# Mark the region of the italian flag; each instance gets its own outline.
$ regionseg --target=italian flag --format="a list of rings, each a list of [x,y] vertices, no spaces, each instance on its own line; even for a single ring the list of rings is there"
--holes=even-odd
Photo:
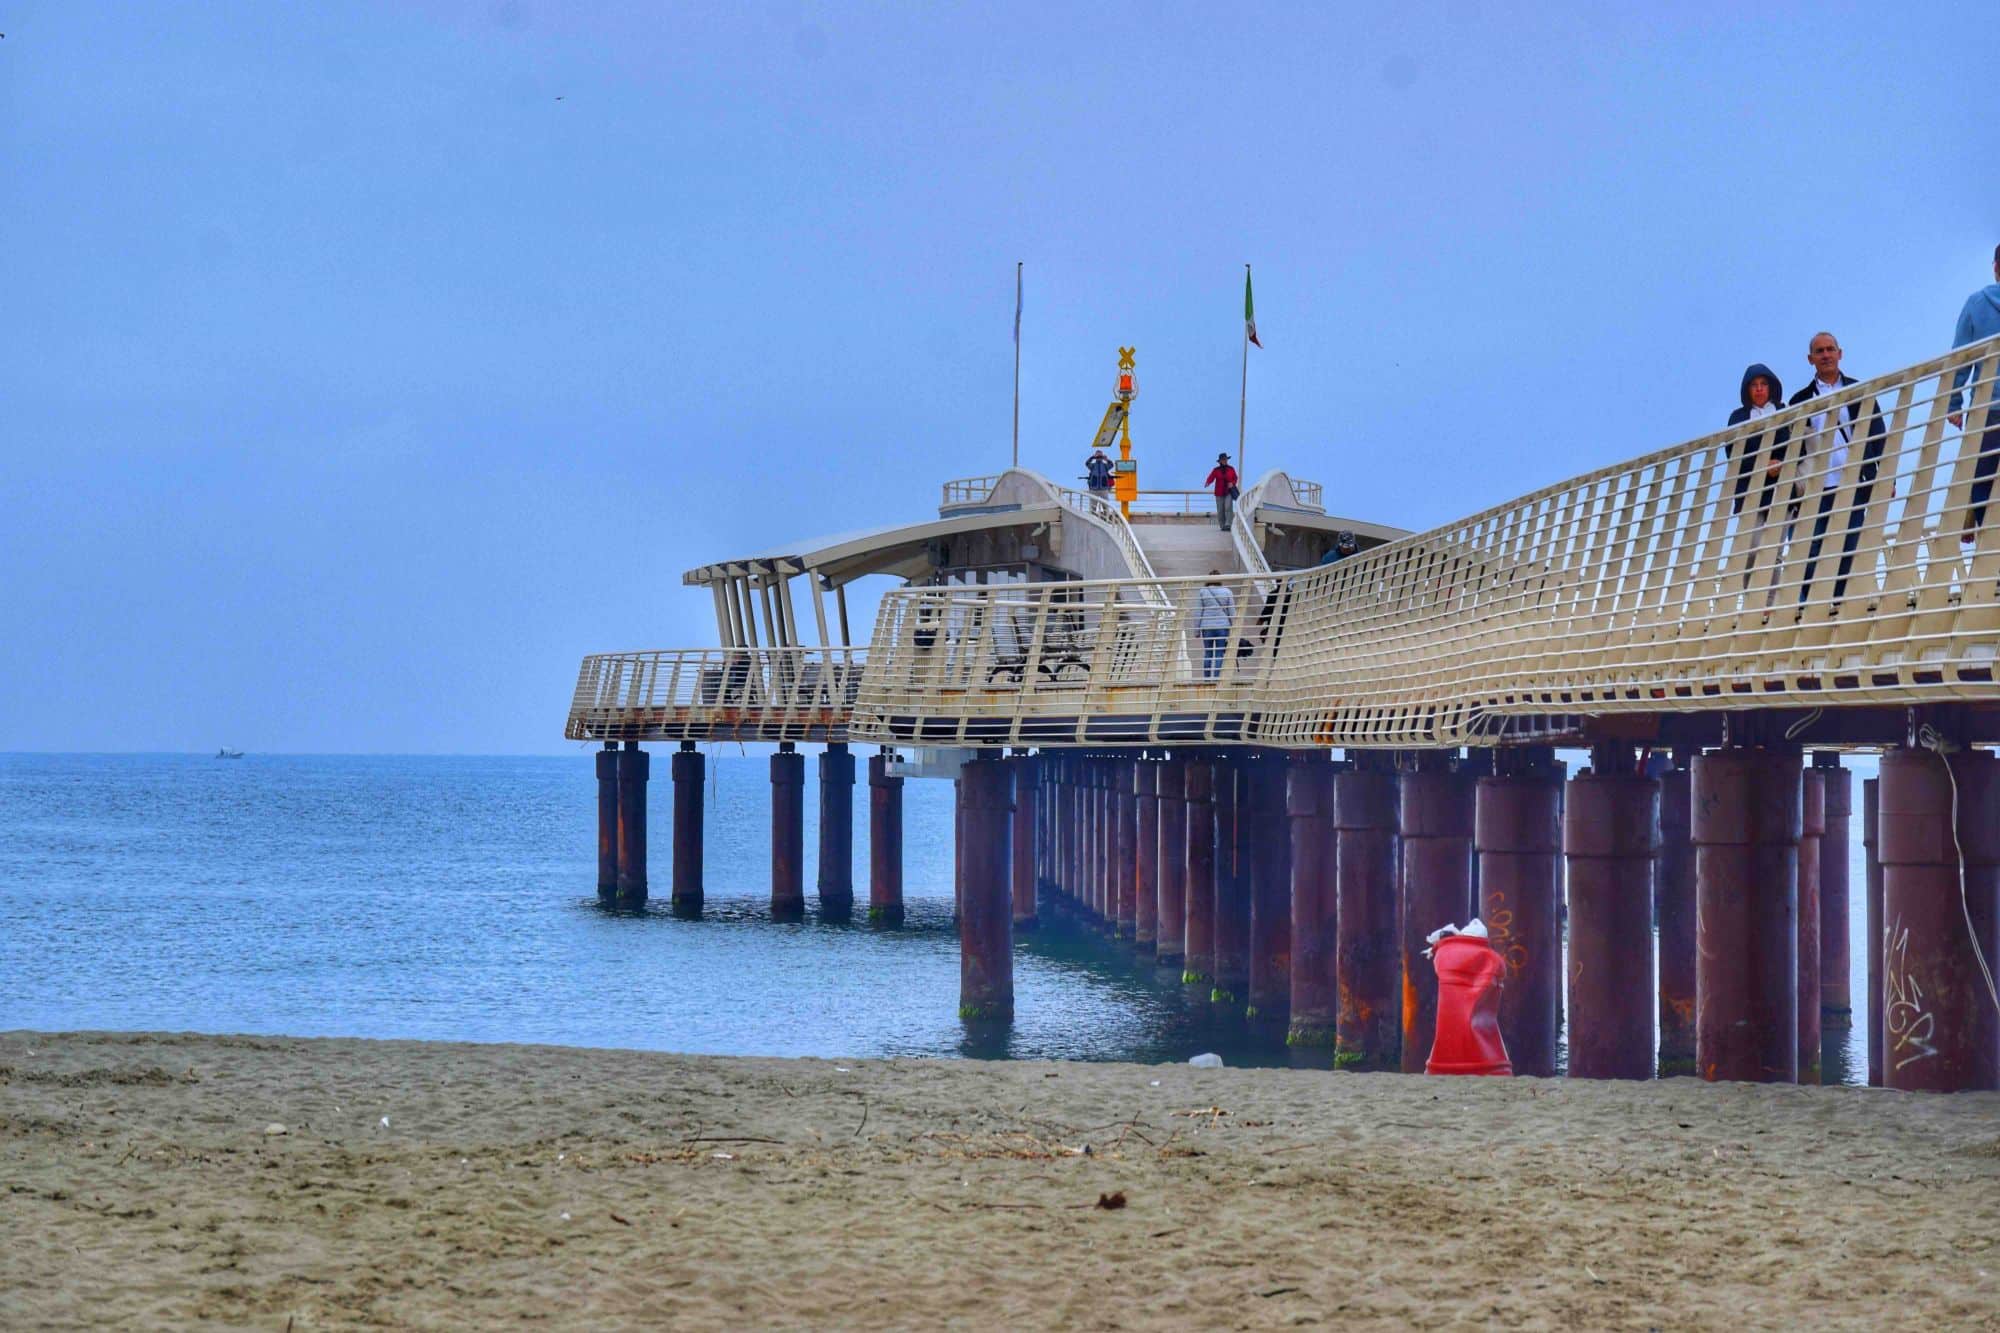
[[[1246,279],[1244,315],[1247,341],[1261,348],[1254,316],[1254,305],[1250,272],[1246,264]]]

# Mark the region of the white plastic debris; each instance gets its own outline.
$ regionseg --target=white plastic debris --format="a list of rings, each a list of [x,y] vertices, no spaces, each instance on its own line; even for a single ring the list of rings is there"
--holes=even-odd
[[[1454,935],[1464,935],[1485,940],[1490,937],[1488,929],[1481,919],[1474,917],[1463,927],[1449,923],[1425,936],[1426,942],[1430,947],[1425,950],[1423,955],[1426,959],[1431,957],[1436,946],[1444,938]]]
[[[1189,1065],[1198,1068],[1220,1068],[1224,1066],[1224,1061],[1220,1055],[1211,1052],[1196,1055],[1189,1060]]]
[[[263,1133],[267,1136],[280,1136],[288,1133],[288,1128],[283,1123],[271,1122],[265,1126]]]
[[[1161,1086],[1161,1080],[1151,1080],[1148,1086],[1156,1088]]]
[[[381,1117],[379,1123],[381,1128],[386,1128],[390,1127],[390,1118],[386,1115]]]
[[[573,1220],[570,1212],[564,1211],[559,1214],[560,1220],[567,1221]]]

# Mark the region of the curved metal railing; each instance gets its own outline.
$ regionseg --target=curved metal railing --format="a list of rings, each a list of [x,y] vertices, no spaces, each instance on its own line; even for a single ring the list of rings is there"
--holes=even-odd
[[[1573,479],[1320,569],[1268,577],[1277,629],[1249,655],[1262,664],[1250,679],[1235,669],[1237,644],[1216,676],[1200,651],[1175,664],[1199,638],[1200,598],[1191,581],[1154,579],[1142,600],[1132,581],[1050,587],[898,591],[884,597],[854,719],[855,736],[888,740],[943,735],[974,743],[1136,743],[1183,734],[1285,745],[1420,746],[1479,743],[1520,717],[2000,699],[2000,508],[1990,494],[2000,460],[2000,415],[1993,394],[2000,339],[1993,339],[1745,424]],[[1022,678],[985,677],[1005,641]],[[920,614],[935,625],[925,648],[913,629]],[[1240,603],[1257,581],[1234,580]]]
[[[598,654],[583,658],[565,728],[565,737],[575,740],[784,740],[841,739],[855,701],[866,652],[851,648],[705,648]]]

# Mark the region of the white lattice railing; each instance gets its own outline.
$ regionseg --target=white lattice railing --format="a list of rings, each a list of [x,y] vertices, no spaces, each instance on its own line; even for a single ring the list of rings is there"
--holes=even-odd
[[[707,648],[600,654],[583,658],[565,729],[567,738],[579,740],[765,739],[770,740],[823,738],[829,730],[844,727],[856,695],[866,650],[847,648]]]
[[[1000,480],[1000,474],[986,476],[954,479],[942,483],[941,509],[985,503],[991,498]]]
[[[1138,743],[1166,735],[1235,736],[1283,745],[1423,746],[1489,740],[1509,717],[1764,707],[2000,700],[2000,510],[1988,493],[2000,455],[2000,413],[1991,404],[2000,340],[1991,340],[1764,418],[1537,491],[1454,524],[1384,545],[1331,566],[1269,578],[1281,630],[1238,659],[1244,615],[1215,677],[1176,664],[1198,638],[1198,581],[1154,581],[1167,606],[1134,602],[1131,581],[1038,588],[896,591],[883,599],[854,724],[857,737],[901,739],[912,724],[966,741]],[[1954,379],[1967,376],[1964,429],[1949,421]],[[1240,608],[1258,580],[1233,580]]]
[[[1141,600],[1158,601],[1153,568],[1115,499],[1099,494],[1059,487],[1059,496],[1071,510],[1101,525],[1114,540],[1135,576],[1130,582],[1133,595]]]

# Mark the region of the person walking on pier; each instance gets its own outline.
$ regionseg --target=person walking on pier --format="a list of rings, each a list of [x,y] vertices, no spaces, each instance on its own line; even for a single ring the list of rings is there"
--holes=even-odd
[[[1843,405],[1836,413],[1815,412],[1800,443],[1802,450],[1823,449],[1820,499],[1799,593],[1800,604],[1806,601],[1856,428],[1866,419],[1866,436],[1840,561],[1832,592],[1832,601],[1838,603],[1844,595],[1847,579],[1886,439],[1886,427],[1875,399]],[[1808,361],[1815,369],[1815,379],[1792,396],[1788,405],[1795,406],[1838,392],[1859,381],[1841,371],[1842,350],[1833,334],[1822,330],[1809,341]]]
[[[1217,457],[1217,462],[1205,479],[1204,484],[1212,487],[1215,498],[1218,526],[1226,532],[1231,528],[1233,519],[1233,505],[1238,493],[1238,472],[1230,465],[1228,453],[1220,453]]]
[[[1202,642],[1202,672],[1204,680],[1218,679],[1225,660],[1233,621],[1234,597],[1230,590],[1218,582],[1220,570],[1210,569],[1210,580],[1200,588],[1197,599],[1196,626]]]
[[[1988,397],[1988,415],[1981,436],[1967,513],[1963,526],[1962,542],[1972,542],[1983,519],[1991,496],[1996,468],[2000,468],[2000,367],[1998,358],[1975,367],[1991,382]],[[1954,350],[2000,333],[2000,246],[1995,246],[1993,270],[1995,282],[1971,294],[1962,309],[1954,333]],[[1964,388],[1976,368],[1968,365],[1956,372],[1948,408],[1951,425],[1963,429]]]

